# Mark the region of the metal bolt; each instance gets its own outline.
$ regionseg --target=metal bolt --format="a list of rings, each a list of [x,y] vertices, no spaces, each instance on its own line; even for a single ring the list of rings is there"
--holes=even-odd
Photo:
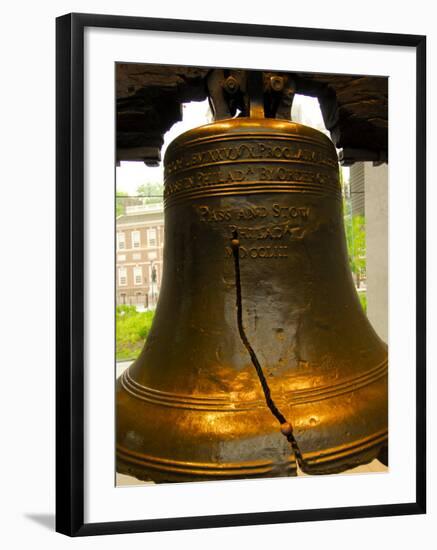
[[[284,81],[283,77],[277,76],[271,76],[270,79],[270,85],[272,89],[273,90],[278,92],[283,90],[284,85]]]
[[[230,76],[225,80],[224,85],[224,87],[227,92],[232,94],[236,92],[239,88],[239,84],[236,78],[232,76]]]

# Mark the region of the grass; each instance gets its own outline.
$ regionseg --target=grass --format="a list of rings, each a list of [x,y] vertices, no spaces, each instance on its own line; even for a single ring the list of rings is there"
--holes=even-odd
[[[116,307],[116,361],[123,361],[136,359],[143,347],[145,341],[150,331],[155,311],[137,312],[135,306],[128,306],[122,305]]]
[[[367,295],[365,291],[363,292],[359,292],[358,294],[360,301],[362,307],[365,313],[367,312]]]

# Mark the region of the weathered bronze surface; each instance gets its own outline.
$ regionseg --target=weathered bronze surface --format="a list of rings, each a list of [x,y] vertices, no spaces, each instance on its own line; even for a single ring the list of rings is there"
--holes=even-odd
[[[377,336],[362,311],[349,270],[342,215],[342,200],[338,176],[338,159],[332,142],[318,131],[285,120],[242,118],[221,121],[185,133],[171,144],[165,157],[165,263],[161,292],[153,326],[141,356],[117,381],[117,469],[121,472],[158,482],[296,475],[296,464],[291,448],[266,405],[257,374],[238,333],[235,296],[236,279],[231,244],[233,234],[238,233],[244,330],[263,368],[274,401],[292,425],[309,474],[336,473],[374,459],[387,444],[387,347]]]

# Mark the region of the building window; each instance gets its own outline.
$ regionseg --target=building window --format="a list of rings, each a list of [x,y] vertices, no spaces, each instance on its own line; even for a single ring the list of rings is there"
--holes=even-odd
[[[117,257],[117,261],[121,262],[126,261],[126,255],[124,254],[119,254]]]
[[[119,267],[118,272],[118,277],[119,285],[122,286],[126,286],[127,284],[127,272],[126,268],[122,267]]]
[[[140,231],[132,231],[131,235],[132,241],[132,248],[140,248]]]
[[[125,233],[123,232],[118,232],[117,235],[117,248],[118,250],[127,248],[126,247],[125,244]]]
[[[141,260],[142,255],[140,254],[142,253],[134,253],[132,254],[132,258],[135,262],[135,260]]]
[[[133,268],[134,274],[134,284],[137,285],[141,285],[142,283],[142,270],[141,266],[136,266]]]
[[[156,260],[157,258],[157,253],[155,252],[149,252],[148,255],[148,259],[151,260]]]
[[[154,228],[150,229],[148,229],[147,232],[148,246],[151,247],[155,247],[157,243],[156,238],[157,240],[156,233],[156,229]]]

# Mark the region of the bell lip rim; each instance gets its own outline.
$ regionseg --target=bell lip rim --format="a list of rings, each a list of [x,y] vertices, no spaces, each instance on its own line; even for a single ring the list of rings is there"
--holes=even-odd
[[[116,448],[116,472],[128,474],[127,468],[135,468],[150,476],[152,472],[171,473],[180,479],[186,476],[196,476],[195,481],[202,481],[208,479],[237,479],[241,477],[248,479],[255,477],[277,477],[273,474],[275,465],[274,461],[265,458],[248,460],[235,463],[223,463],[218,468],[214,462],[195,462],[146,454],[142,451],[131,449],[117,443]],[[304,459],[310,475],[326,475],[340,473],[360,465],[364,465],[377,458],[381,448],[388,443],[389,434],[387,429],[382,429],[360,439],[341,445],[326,448],[322,451],[318,449],[304,453]],[[292,452],[285,462],[291,471],[295,470],[296,463]],[[367,458],[375,453],[372,459]],[[287,477],[282,474],[278,477]]]
[[[252,130],[256,133],[262,134],[262,129],[267,127],[271,129],[282,130],[285,134],[289,133],[291,138],[291,136],[314,139],[317,144],[331,148],[336,152],[335,146],[332,140],[324,133],[317,129],[291,120],[285,119],[254,117],[233,117],[219,120],[190,129],[184,132],[172,140],[168,146],[163,159],[164,165],[169,155],[176,149],[190,144],[192,137],[197,139],[218,137],[219,133],[213,130],[222,126],[222,131],[224,132],[243,125],[246,130]],[[286,132],[293,127],[304,131],[296,133]],[[238,131],[229,135],[238,136]]]

